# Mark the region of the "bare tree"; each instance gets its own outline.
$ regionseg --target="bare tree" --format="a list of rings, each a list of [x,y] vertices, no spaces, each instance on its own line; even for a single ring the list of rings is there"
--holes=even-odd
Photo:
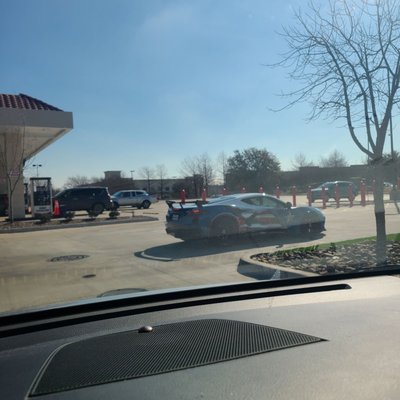
[[[371,165],[375,166],[376,191],[375,196],[375,214],[377,234],[377,259],[379,264],[386,260],[386,239],[385,216],[383,197],[383,182],[382,159],[387,132],[393,109],[399,103],[400,57],[400,3],[396,0],[331,0],[327,5],[324,1],[322,7],[311,3],[306,13],[297,12],[296,17],[296,24],[285,29],[283,33],[289,48],[278,65],[288,67],[290,78],[300,81],[300,89],[284,94],[290,97],[287,108],[301,101],[308,101],[311,105],[311,119],[324,115],[333,119],[343,119],[356,146],[369,157]]]
[[[203,182],[203,187],[208,190],[209,185],[214,181],[215,176],[215,172],[211,159],[207,153],[203,153],[201,156],[197,157],[197,164],[198,172],[201,176],[202,174]]]
[[[180,168],[180,171],[183,176],[191,176],[196,174],[197,172],[196,158],[194,157],[188,157],[183,160],[183,161]]]
[[[164,186],[164,181],[167,175],[167,170],[165,165],[164,164],[160,164],[156,166],[156,168],[155,173],[160,185],[160,197],[163,198]]]
[[[335,149],[326,157],[322,157],[320,163],[321,167],[329,167],[334,168],[341,167],[345,167],[349,164],[348,163],[345,157],[342,153]]]
[[[150,192],[151,185],[150,184],[151,179],[153,179],[154,175],[154,170],[151,168],[147,166],[140,168],[139,173],[139,175],[143,178],[147,180],[147,192]]]
[[[196,198],[199,194],[199,187],[201,183],[199,182],[198,169],[197,158],[195,157],[190,157],[184,159],[181,166],[181,173],[182,173],[184,177],[191,177],[192,181],[193,189],[194,193],[193,193]]]
[[[308,158],[304,155],[305,154],[300,152],[296,154],[293,161],[292,160],[292,165],[294,170],[299,170],[299,168],[313,166],[313,162],[307,159]]]
[[[207,153],[203,153],[202,155],[195,157],[190,158],[186,158],[183,162],[181,167],[181,171],[183,175],[192,177],[194,193],[195,196],[199,196],[202,188],[208,189],[209,185],[214,181],[215,175],[215,170],[211,159]]]
[[[25,122],[23,122],[23,126],[19,128],[16,128],[10,132],[4,133],[0,138],[0,175],[5,177],[8,195],[8,212],[11,223],[13,223],[15,218],[14,215],[14,197],[15,191],[18,185],[23,178],[23,171],[28,167],[28,163],[25,159],[25,145],[26,133]]]
[[[224,152],[222,152],[218,155],[217,162],[217,172],[219,172],[222,177],[222,182],[225,187],[226,185],[226,176],[228,165],[228,158]]]
[[[65,188],[70,188],[88,185],[96,181],[94,181],[86,176],[82,175],[75,175],[77,176],[68,177],[64,185]]]

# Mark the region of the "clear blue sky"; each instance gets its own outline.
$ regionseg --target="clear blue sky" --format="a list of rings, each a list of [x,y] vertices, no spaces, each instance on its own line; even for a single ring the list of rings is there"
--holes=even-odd
[[[273,113],[269,109],[283,104],[277,93],[294,87],[282,71],[262,65],[277,61],[285,46],[276,31],[293,21],[293,8],[304,1],[226,0],[170,1],[166,0],[63,0],[3,1],[0,16],[1,80],[0,93],[25,93],[67,111],[73,111],[75,128],[60,140],[39,154],[34,161],[43,164],[42,174],[52,176],[57,187],[61,186],[67,177],[77,175],[102,176],[104,170],[123,170],[127,176],[145,166],[166,165],[169,176],[179,176],[182,159],[207,152],[214,159],[222,150],[229,156],[235,150],[252,146],[265,148],[277,156],[283,169],[290,169],[293,158],[300,151],[315,162],[337,147],[351,163],[359,163],[364,157],[350,139],[347,130],[323,120],[310,123],[304,122],[309,107],[305,104],[284,112]]]

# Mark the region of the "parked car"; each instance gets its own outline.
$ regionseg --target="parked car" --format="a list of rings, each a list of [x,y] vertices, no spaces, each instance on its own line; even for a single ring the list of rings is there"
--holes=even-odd
[[[158,202],[157,196],[149,195],[146,191],[142,190],[123,190],[115,193],[111,196],[113,202],[115,207],[126,206],[131,206],[136,207],[139,209],[143,208],[148,209],[152,203]]]
[[[9,205],[8,199],[8,195],[6,194],[0,194],[0,216],[4,216],[7,215],[8,211],[8,203]]]
[[[383,182],[384,193],[389,193],[389,195],[392,191],[394,187],[394,185],[392,183],[388,182]]]
[[[286,203],[272,196],[258,193],[250,193],[246,194],[236,194],[213,199],[207,202],[199,201],[186,203],[167,201],[168,209],[166,220],[166,233],[185,240],[195,238],[208,238],[215,237],[224,238],[236,234],[254,232],[262,232],[278,230],[285,230],[300,233],[308,232],[319,233],[325,230],[325,217],[321,211],[312,207],[292,207],[292,203]]]
[[[350,194],[349,187],[352,187],[351,191],[354,198],[358,195],[359,191],[357,186],[353,182],[347,181],[334,181],[332,182],[326,182],[322,184],[316,188],[311,190],[311,201],[313,202],[317,200],[322,200],[323,186],[325,189],[326,202],[330,199],[336,199],[336,185],[339,190],[339,199],[345,198],[350,200],[349,196]]]
[[[399,192],[396,186],[397,185],[393,185],[392,190],[390,192],[390,200],[397,202],[400,200]]]
[[[84,210],[91,214],[100,214],[105,210],[110,210],[114,208],[112,200],[107,188],[105,187],[78,187],[76,188],[66,189],[56,195],[54,198],[58,200],[61,215],[68,211],[77,211]]]

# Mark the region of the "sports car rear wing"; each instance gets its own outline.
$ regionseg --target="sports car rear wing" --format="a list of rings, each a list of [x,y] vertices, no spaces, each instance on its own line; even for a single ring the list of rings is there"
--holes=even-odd
[[[173,206],[174,204],[180,206],[182,209],[185,204],[194,204],[198,207],[202,207],[203,205],[208,203],[208,201],[200,200],[189,201],[185,201],[184,203],[181,201],[166,200],[166,202],[169,208],[173,208]]]

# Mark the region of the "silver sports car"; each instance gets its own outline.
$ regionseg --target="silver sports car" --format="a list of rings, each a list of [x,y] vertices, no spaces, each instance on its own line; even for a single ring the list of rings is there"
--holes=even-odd
[[[224,196],[207,201],[182,202],[167,201],[168,209],[166,220],[166,232],[184,240],[196,238],[225,237],[229,235],[252,232],[260,232],[278,230],[285,230],[295,233],[319,233],[325,230],[325,217],[321,211],[313,207],[292,207],[291,203],[286,203],[272,196],[258,193],[248,193]]]

